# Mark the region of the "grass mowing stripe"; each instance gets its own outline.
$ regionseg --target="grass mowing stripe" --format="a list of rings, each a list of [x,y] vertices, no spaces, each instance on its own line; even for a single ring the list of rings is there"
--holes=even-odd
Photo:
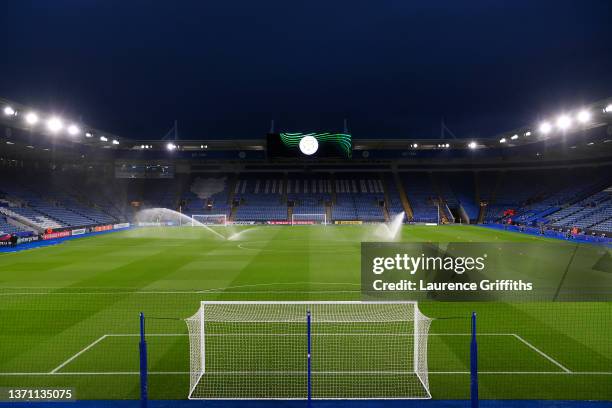
[[[193,314],[201,300],[359,300],[359,276],[359,242],[368,238],[373,227],[364,226],[263,227],[241,235],[234,241],[217,241],[200,229],[145,229],[72,241],[64,245],[0,257],[0,270],[9,272],[1,276],[0,301],[0,374],[3,386],[78,386],[79,398],[138,398],[137,336],[113,336],[137,331],[139,311],[148,316],[169,316],[179,319]],[[482,398],[612,399],[612,389],[609,385],[612,363],[612,306],[608,304],[572,304],[559,302],[543,304],[455,303],[421,304],[423,313],[433,318],[429,349],[431,390],[434,398],[465,398],[469,395],[468,370],[469,316],[472,310],[478,312],[482,355]],[[147,328],[151,333],[164,335],[150,341],[151,396],[160,399],[186,398],[188,389],[188,356],[186,335],[177,335],[187,329],[181,321],[148,321]],[[407,226],[402,229],[402,241],[503,242],[557,242],[541,238],[471,226],[433,227]],[[52,375],[48,371],[103,334],[108,336]],[[505,341],[488,341],[487,333],[515,333],[551,359],[545,357],[518,339],[504,336]],[[555,260],[541,262],[534,258],[542,268],[555,268]],[[237,248],[239,243],[259,250],[248,251]],[[444,320],[449,316],[467,316],[463,319]],[[572,373],[566,372],[550,359],[560,364]],[[241,227],[227,227],[236,233]]]

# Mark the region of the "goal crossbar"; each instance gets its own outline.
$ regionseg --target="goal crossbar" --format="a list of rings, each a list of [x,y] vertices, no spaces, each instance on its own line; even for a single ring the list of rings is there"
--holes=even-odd
[[[256,305],[256,304],[261,305],[370,305],[411,304],[418,307],[418,301],[201,301],[200,305],[230,305],[234,304],[249,305],[249,304]]]
[[[190,349],[190,399],[415,399],[430,398],[427,367],[427,336],[431,320],[419,311],[417,301],[362,302],[356,301],[202,301],[198,312],[186,320],[189,331]]]

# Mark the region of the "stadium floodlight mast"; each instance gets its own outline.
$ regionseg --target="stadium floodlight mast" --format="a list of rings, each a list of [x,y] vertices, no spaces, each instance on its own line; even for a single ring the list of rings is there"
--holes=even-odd
[[[560,130],[566,130],[571,127],[572,123],[571,118],[566,115],[562,115],[557,118],[556,124],[557,126]]]
[[[80,131],[80,129],[75,124],[71,124],[68,128],[67,130],[69,135],[74,136],[76,136]]]
[[[542,134],[548,134],[552,129],[552,125],[548,122],[542,122],[540,125],[539,129]]]
[[[190,376],[188,399],[431,399],[428,379],[427,344],[431,319],[421,313],[415,301],[390,301],[370,302],[348,301],[202,301],[197,312],[186,320],[189,334]]]
[[[577,118],[578,122],[583,123],[583,124],[588,122],[591,118],[591,113],[587,110],[582,110],[577,114]]]
[[[47,127],[51,132],[56,133],[60,131],[63,127],[63,123],[61,119],[57,117],[52,117],[47,120]]]
[[[25,115],[25,119],[26,123],[30,125],[34,125],[38,123],[39,119],[37,114],[33,112],[30,112]]]

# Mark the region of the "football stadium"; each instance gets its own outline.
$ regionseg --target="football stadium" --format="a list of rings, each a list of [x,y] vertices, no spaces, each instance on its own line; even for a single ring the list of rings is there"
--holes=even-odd
[[[442,121],[439,134],[369,133],[361,117],[337,115],[329,126],[271,118],[239,137],[180,131],[177,120],[154,136],[135,136],[112,121],[114,108],[105,105],[91,121],[73,113],[88,98],[73,98],[73,108],[57,108],[24,89],[24,98],[0,95],[0,406],[167,407],[323,406],[328,407],[605,407],[612,402],[612,95],[545,107],[528,119],[494,132],[456,134]]]

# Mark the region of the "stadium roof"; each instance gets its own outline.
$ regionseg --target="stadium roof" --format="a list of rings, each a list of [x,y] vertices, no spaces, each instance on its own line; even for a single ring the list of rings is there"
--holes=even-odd
[[[231,150],[262,151],[266,149],[266,142],[264,138],[234,139],[167,140],[138,140],[120,136],[90,126],[79,120],[64,118],[51,112],[46,112],[5,99],[0,98],[0,123],[10,127],[49,137],[53,140],[62,141],[96,147],[127,150],[159,150],[164,149],[190,151],[215,150]],[[531,126],[524,126],[492,137],[468,139],[464,138],[353,138],[353,150],[377,150],[412,149],[421,150],[494,148],[518,146],[560,137],[573,133],[612,124],[612,97],[607,99],[560,113]]]

